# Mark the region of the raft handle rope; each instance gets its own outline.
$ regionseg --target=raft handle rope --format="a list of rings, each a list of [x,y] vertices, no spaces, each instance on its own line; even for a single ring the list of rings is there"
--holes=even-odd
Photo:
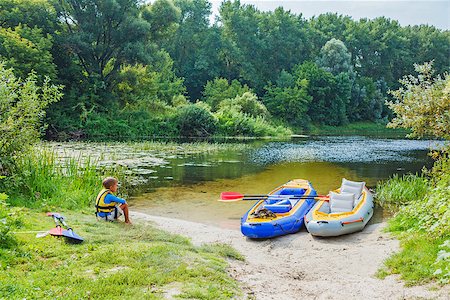
[[[364,220],[365,219],[361,217],[361,218],[351,221],[341,222],[341,226],[343,226],[349,224],[360,222],[363,222]]]
[[[296,225],[300,220],[301,219],[296,219],[292,226],[290,230],[286,231],[286,229],[285,231],[281,224],[277,223],[272,224],[275,226],[279,226],[282,231],[286,233],[291,233],[294,228]]]

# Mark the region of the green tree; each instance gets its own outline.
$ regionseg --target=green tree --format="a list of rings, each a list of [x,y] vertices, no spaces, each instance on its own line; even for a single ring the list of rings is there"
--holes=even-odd
[[[447,139],[450,139],[450,76],[446,73],[442,78],[441,76],[433,77],[434,73],[431,62],[420,65],[414,65],[415,69],[418,74],[417,78],[411,75],[403,77],[401,81],[402,87],[399,89],[390,93],[395,97],[395,101],[388,101],[389,107],[394,111],[395,117],[388,125],[394,128],[400,127],[404,128],[408,128],[412,130],[411,136],[422,137],[428,135]]]
[[[231,85],[227,79],[221,78],[217,78],[212,81],[208,81],[203,92],[204,100],[207,103],[211,106],[212,111],[216,111],[218,108],[220,102],[226,99],[232,99],[245,93],[246,92],[253,92],[247,85],[242,85],[239,81],[235,80],[231,81]]]
[[[98,88],[109,88],[115,77],[119,72],[122,65],[127,64],[141,63],[149,64],[156,53],[154,44],[151,38],[162,38],[167,28],[172,26],[174,17],[170,14],[170,9],[175,9],[170,1],[160,0],[150,5],[140,8],[137,0],[117,0],[113,1],[101,0],[86,1],[82,0],[59,1],[58,12],[64,21],[66,36],[65,45],[71,53],[75,54],[84,71],[89,77],[99,81]]]
[[[438,75],[448,71],[450,67],[450,30],[440,30],[432,26],[426,25],[417,25],[415,26],[408,26],[402,30],[406,33],[404,33],[408,40],[408,46],[409,51],[408,60],[404,62],[408,66],[401,68],[405,71],[401,73],[402,77],[405,74],[412,74],[414,70],[413,67],[413,63],[416,62],[420,64],[431,61],[434,61],[434,68]]]
[[[52,37],[49,35],[43,35],[41,29],[37,28],[30,28],[25,25],[19,25],[14,28],[0,28],[0,58],[4,60],[7,67],[13,68],[17,77],[25,78],[33,69],[35,72],[39,79],[43,80],[45,76],[55,79],[56,77],[56,68],[53,62],[53,58],[51,53],[52,41]]]
[[[305,79],[297,80],[289,73],[283,70],[280,75],[275,85],[269,84],[266,88],[266,92],[263,101],[269,111],[273,116],[282,120],[294,126],[306,127],[310,120],[306,113],[312,98],[308,93],[308,80]]]
[[[322,67],[327,71],[335,75],[342,73],[353,73],[353,68],[351,60],[351,55],[342,41],[333,38],[326,43],[322,48],[318,59],[317,64]]]
[[[339,15],[336,13],[328,13],[322,14],[312,17],[308,23],[308,31],[310,38],[312,50],[312,57],[318,57],[321,49],[325,43],[333,38],[347,43],[347,38],[346,38],[348,30],[355,22],[348,16]],[[352,54],[353,58],[355,56],[353,52]]]
[[[308,114],[315,123],[337,126],[343,124],[347,121],[346,114],[345,96],[343,94],[344,89],[342,89],[340,85],[345,83],[343,78],[336,79],[332,74],[324,70],[312,62],[307,62],[296,67],[294,71],[295,76],[300,80],[306,79],[309,83],[307,89],[309,95],[313,97],[308,108]]]
[[[237,111],[253,117],[267,117],[268,113],[267,109],[264,104],[259,101],[257,95],[250,92],[246,92],[241,95],[238,95],[234,98],[225,99],[219,103],[219,110],[231,110],[233,109]]]
[[[289,70],[296,64],[309,58],[309,49],[308,36],[306,30],[306,22],[301,15],[297,16],[279,7],[273,12],[261,12],[251,5],[241,5],[240,1],[224,1],[220,9],[220,20],[223,25],[222,35],[224,46],[221,52],[221,56],[226,65],[227,73],[240,78],[260,95],[268,81],[274,82],[282,69]]]
[[[134,105],[140,103],[154,101],[161,101],[169,105],[173,105],[173,99],[180,95],[184,95],[186,90],[183,84],[183,79],[176,76],[173,69],[173,62],[168,54],[160,54],[165,57],[154,64],[145,66],[141,64],[123,66],[118,76],[114,91],[122,107],[129,105]]]
[[[61,86],[52,85],[47,77],[41,87],[37,82],[37,77],[35,73],[31,73],[28,77],[23,80],[15,76],[12,69],[6,69],[4,63],[0,62],[0,95],[0,130],[2,134],[0,138],[0,169],[3,173],[8,172],[9,167],[14,161],[15,156],[23,154],[30,146],[38,141],[45,128],[42,122],[45,115],[45,110],[49,103],[57,101],[62,97]]]
[[[219,76],[224,67],[219,58],[219,53],[222,46],[220,35],[220,29],[215,25],[210,27],[209,22],[209,18],[211,14],[211,4],[206,0],[176,0],[175,4],[181,11],[181,16],[179,22],[179,26],[172,39],[170,39],[162,45],[170,54],[174,61],[177,75],[184,78],[187,88],[188,94],[192,100],[200,99],[203,88],[207,81]]]
[[[7,28],[14,28],[21,24],[32,28],[36,27],[41,29],[44,34],[53,34],[58,27],[57,13],[50,0],[2,0],[0,3],[0,27]]]
[[[150,25],[150,37],[152,41],[160,41],[165,39],[174,34],[178,27],[178,23],[180,18],[180,11],[174,4],[171,0],[156,0],[152,4],[144,6],[142,10],[142,18],[147,21]]]
[[[385,82],[381,81],[374,82],[371,78],[365,77],[358,77],[353,85],[351,101],[347,106],[347,113],[349,121],[353,122],[356,121],[361,121],[365,120],[376,121],[384,120],[387,116],[388,112],[388,108],[384,104],[386,100],[386,90],[387,90]]]

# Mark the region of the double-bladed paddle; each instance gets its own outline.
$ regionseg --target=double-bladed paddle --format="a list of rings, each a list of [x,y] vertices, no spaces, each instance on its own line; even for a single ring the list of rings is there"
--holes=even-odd
[[[329,198],[328,196],[324,195],[318,195],[314,196],[310,195],[303,196],[305,195],[266,195],[268,194],[262,195],[244,195],[240,193],[236,192],[222,192],[220,196],[220,200],[218,201],[226,202],[230,202],[246,200],[261,200],[266,199],[270,197],[284,199],[310,199],[325,200]]]
[[[51,212],[47,213],[48,216],[52,216],[57,224],[61,230],[61,236],[65,237],[67,242],[76,243],[80,243],[84,241],[84,239],[79,236],[75,233],[74,233],[72,228],[70,226],[69,227],[65,221],[63,216],[57,213],[49,213]],[[63,226],[67,228],[67,230],[62,230],[61,226],[57,223],[58,221],[62,223]],[[51,231],[50,234],[52,234]]]
[[[56,226],[56,227],[49,230],[48,233],[53,236],[63,236],[63,230],[61,226],[58,221],[58,218],[50,213],[49,213],[46,215],[52,216],[55,222]],[[50,214],[52,215],[49,215]]]

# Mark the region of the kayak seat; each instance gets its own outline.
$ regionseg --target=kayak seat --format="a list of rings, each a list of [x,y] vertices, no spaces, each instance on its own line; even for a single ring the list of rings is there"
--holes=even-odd
[[[270,198],[269,196],[269,198],[265,200],[265,204],[274,205],[283,205],[290,204],[292,203],[288,200],[290,199],[282,198]]]
[[[349,193],[354,194],[354,198],[353,207],[357,205],[361,198],[362,192],[365,186],[365,182],[357,182],[348,180],[344,178],[343,177],[342,184],[340,190],[341,193]]]
[[[265,204],[275,204],[280,202],[281,201],[285,201],[288,199],[277,197],[270,197],[269,195],[269,198],[265,200]]]
[[[330,213],[336,213],[349,212],[353,210],[354,196],[355,198],[354,194],[350,193],[338,193],[330,192]]]
[[[292,208],[291,201],[290,203],[289,199],[285,199],[272,204],[265,204],[263,207],[275,213],[284,213],[289,212]]]
[[[306,190],[302,188],[285,188],[281,190],[280,190],[278,194],[279,195],[290,195],[299,197],[304,195],[304,194]]]

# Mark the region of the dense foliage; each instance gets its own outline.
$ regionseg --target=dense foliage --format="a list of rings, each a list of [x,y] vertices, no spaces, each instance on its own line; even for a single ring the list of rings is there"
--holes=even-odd
[[[410,76],[405,77],[400,81],[405,88],[392,92],[396,100],[388,103],[396,115],[389,125],[393,127],[398,127],[411,128],[413,136],[423,137],[425,135],[429,135],[450,140],[450,75],[446,74],[442,77],[433,78],[433,74],[432,63],[426,63],[422,65],[415,65],[416,71],[420,74],[416,77]]]
[[[191,105],[199,101],[208,103],[218,127],[226,130],[208,130],[208,134],[247,135],[272,135],[277,124],[299,131],[318,125],[334,126],[363,121],[385,123],[391,118],[391,111],[385,104],[386,100],[391,100],[387,90],[397,90],[399,78],[413,72],[413,64],[433,61],[439,75],[450,68],[450,32],[426,25],[401,27],[397,21],[384,18],[354,20],[349,17],[335,14],[323,14],[308,20],[282,8],[263,13],[251,5],[245,5],[237,1],[224,1],[219,10],[219,16],[211,23],[211,4],[206,0],[157,0],[150,3],[136,0],[93,1],[5,0],[0,2],[0,56],[6,67],[13,67],[15,76],[25,78],[33,69],[40,83],[47,76],[64,86],[64,97],[47,108],[48,138],[76,138],[103,136],[111,138],[195,134],[205,130],[181,131],[178,106]],[[223,106],[229,106],[230,99],[243,96],[247,92],[254,93],[260,109],[268,113],[256,116],[239,109],[224,112]],[[258,118],[265,129],[256,133],[249,125],[242,131],[240,126],[228,126],[230,120]],[[228,104],[219,105],[226,100]]]
[[[15,76],[12,69],[5,68],[4,63],[0,61],[0,129],[1,133],[0,140],[0,172],[7,174],[10,170],[10,165],[31,145],[39,140],[44,129],[42,122],[45,115],[45,110],[50,103],[57,101],[62,97],[60,86],[56,86],[50,83],[50,79],[47,76],[41,86],[37,81],[37,75],[33,72],[23,80]]]
[[[437,160],[432,169],[426,172],[426,178],[411,176],[403,178],[394,178],[379,186],[379,195],[383,203],[389,203],[402,204],[396,215],[390,222],[389,229],[399,235],[404,246],[402,252],[387,260],[388,273],[401,273],[403,278],[413,283],[436,279],[443,284],[450,283],[450,207],[449,203],[450,195],[450,150],[447,143],[446,148],[432,154]],[[409,75],[402,80],[402,87],[393,92],[397,102],[389,102],[396,115],[390,125],[412,129],[411,135],[419,137],[426,135],[449,139],[450,118],[448,114],[450,102],[449,93],[450,79],[448,75],[433,77],[433,70],[431,64],[427,63],[421,65],[416,65],[417,76]]]

